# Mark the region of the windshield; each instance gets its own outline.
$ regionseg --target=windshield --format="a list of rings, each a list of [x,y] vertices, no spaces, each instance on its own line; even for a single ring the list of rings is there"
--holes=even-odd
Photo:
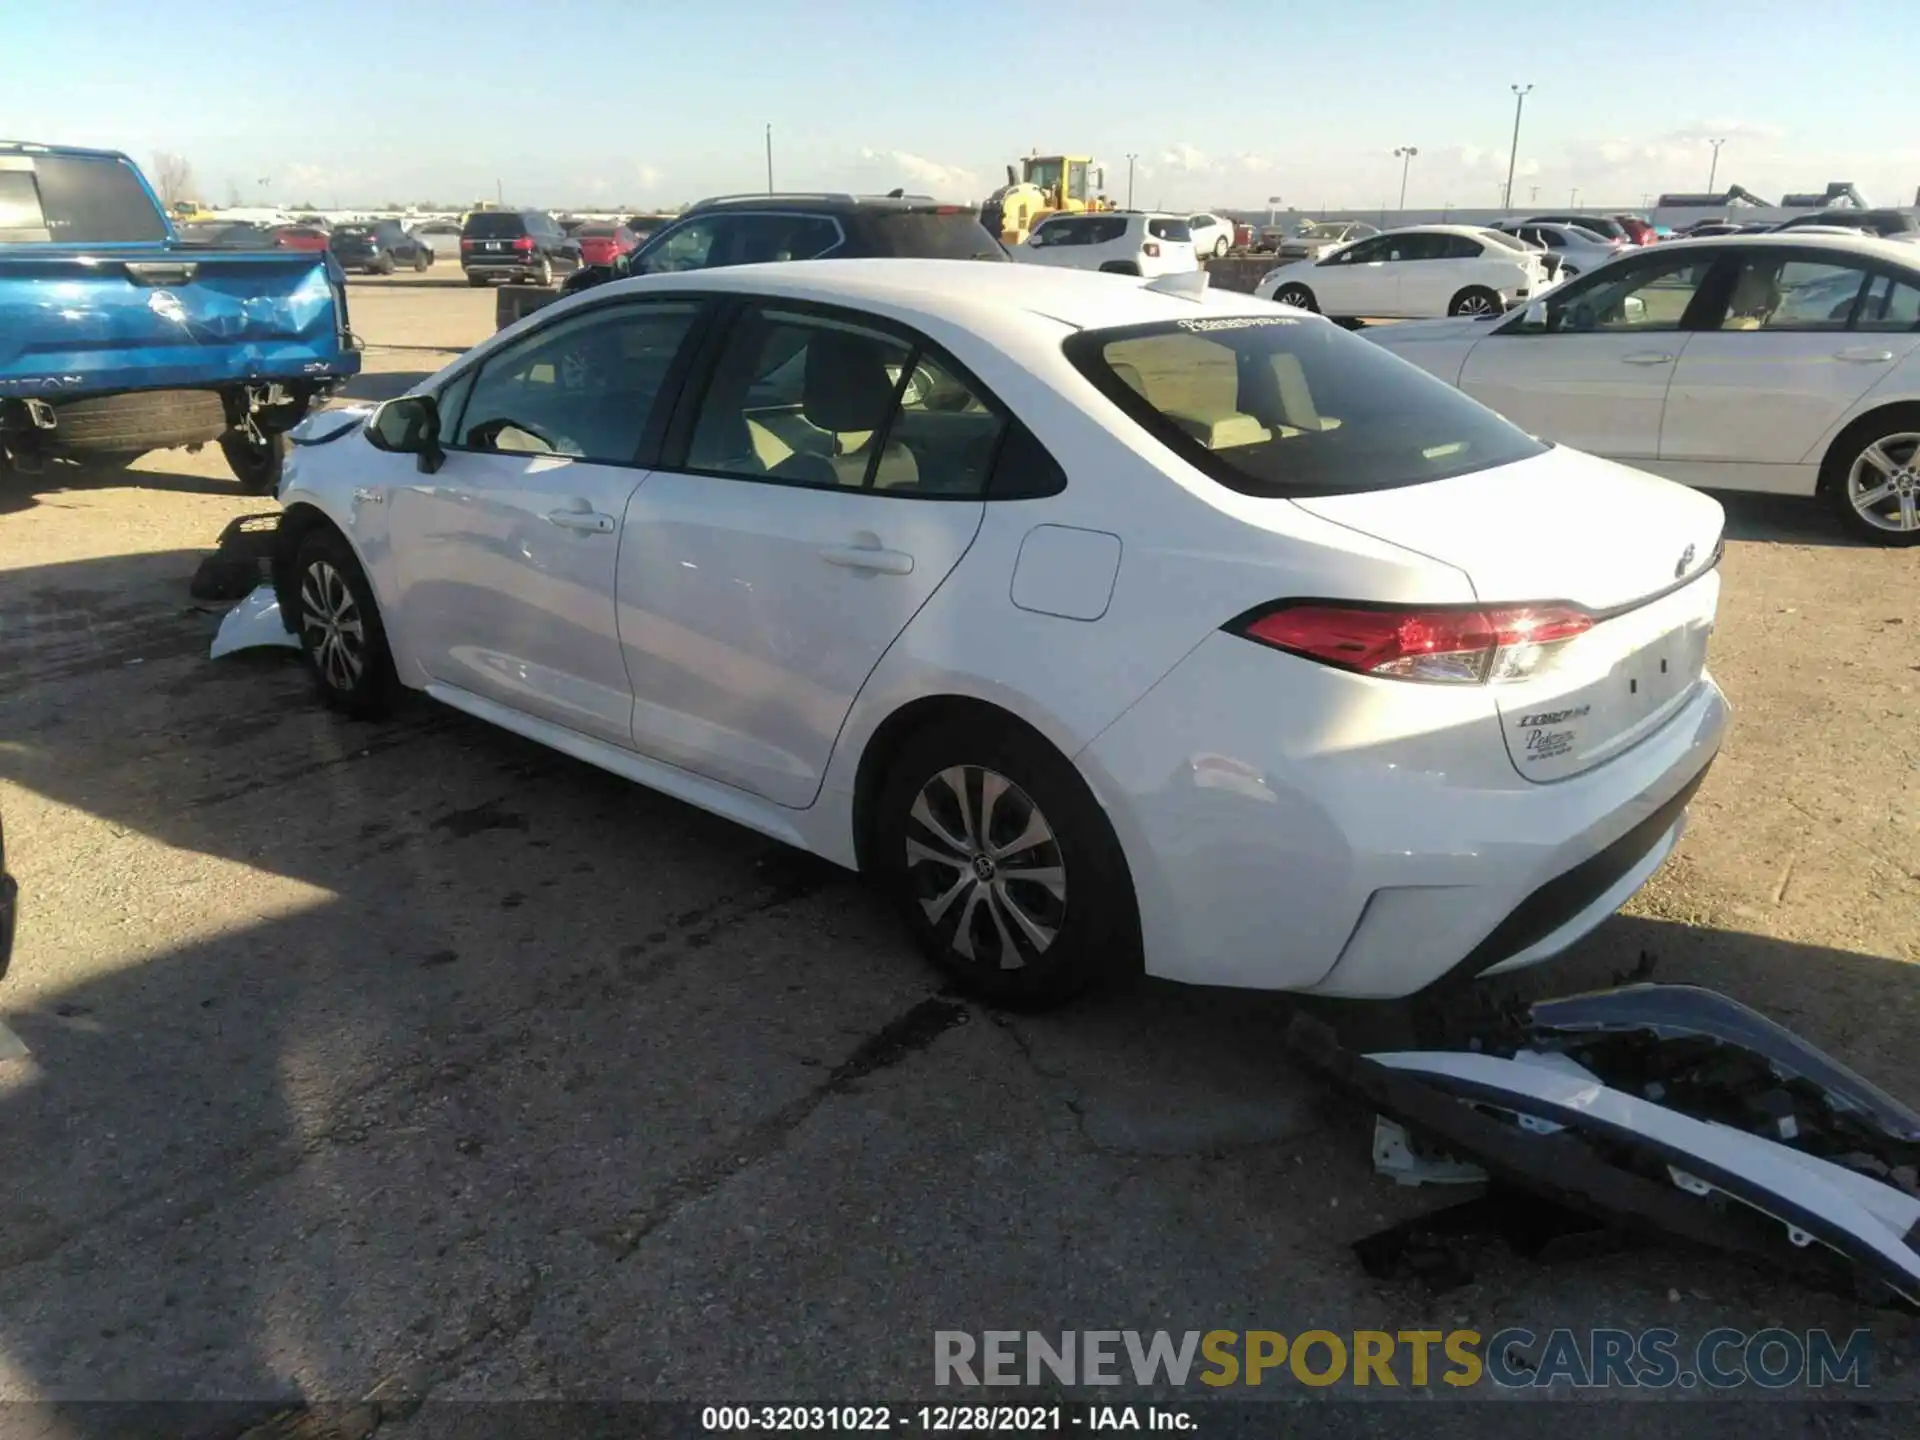
[[[1364,492],[1439,480],[1530,458],[1548,448],[1454,389],[1380,347],[1319,319],[1252,315],[1190,320],[1085,332],[1066,341],[1067,357],[1126,414],[1202,473],[1239,493],[1286,497]]]
[[[499,212],[480,212],[469,216],[461,232],[466,236],[487,239],[516,238],[526,233],[525,223],[522,217],[516,214]]]
[[[1028,161],[1027,176],[1029,182],[1044,189],[1050,189],[1060,184],[1062,177],[1062,164],[1059,160]]]

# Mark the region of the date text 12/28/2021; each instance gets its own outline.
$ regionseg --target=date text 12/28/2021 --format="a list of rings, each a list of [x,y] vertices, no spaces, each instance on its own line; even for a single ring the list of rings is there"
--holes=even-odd
[[[702,1407],[701,1429],[711,1432],[801,1433],[814,1432],[916,1432],[933,1434],[1016,1433],[1058,1435],[1075,1431],[1190,1431],[1196,1426],[1184,1411],[1141,1405],[998,1406],[972,1405],[898,1406],[886,1405],[736,1405]]]

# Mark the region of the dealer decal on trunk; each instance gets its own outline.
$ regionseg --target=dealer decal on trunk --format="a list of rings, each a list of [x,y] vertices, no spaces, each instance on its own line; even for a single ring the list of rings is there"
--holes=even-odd
[[[1526,733],[1524,751],[1528,764],[1572,753],[1578,731],[1574,728],[1555,729],[1549,728],[1590,714],[1591,704],[1577,707],[1522,716],[1516,727]]]

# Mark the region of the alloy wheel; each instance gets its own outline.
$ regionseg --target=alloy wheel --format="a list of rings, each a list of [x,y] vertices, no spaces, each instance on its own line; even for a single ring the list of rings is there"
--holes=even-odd
[[[327,685],[339,692],[351,691],[361,678],[365,659],[365,627],[351,590],[340,570],[325,560],[313,560],[306,569],[301,581],[302,639]]]
[[[929,924],[944,936],[951,951],[966,961],[1003,970],[1021,969],[1041,959],[1053,944],[1066,918],[1067,894],[1064,856],[1053,828],[1032,798],[1008,777],[980,766],[955,766],[939,771],[923,786],[913,802],[905,832],[906,875],[913,894]]]
[[[1901,534],[1920,531],[1920,432],[1887,435],[1867,446],[1855,460],[1846,479],[1847,497],[1857,515],[1875,529]]]
[[[1484,294],[1469,294],[1456,303],[1454,314],[1464,317],[1476,317],[1494,313],[1494,303]]]

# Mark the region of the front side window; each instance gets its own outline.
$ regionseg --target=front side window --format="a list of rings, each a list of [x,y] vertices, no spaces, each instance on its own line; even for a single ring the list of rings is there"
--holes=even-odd
[[[1656,263],[1608,267],[1548,295],[1498,332],[1504,335],[1632,331],[1653,332],[1678,330],[1713,264],[1712,257],[1673,256]]]
[[[1719,328],[1723,330],[1817,331],[1846,329],[1861,290],[1869,277],[1862,269],[1850,265],[1788,259],[1758,251],[1741,261]]]
[[[985,492],[1006,423],[1004,413],[942,357],[924,345],[849,320],[769,308],[745,313],[730,336],[701,405],[685,463],[691,472],[825,488],[853,488],[924,497],[977,498]]]
[[[458,417],[448,416],[452,448],[488,452],[564,456],[572,459],[632,464],[671,365],[702,308],[698,301],[603,306],[566,318],[527,337],[483,363]]]
[[[688,221],[656,238],[632,263],[631,272],[635,275],[665,273],[706,268],[716,262],[715,243],[723,222],[722,217],[709,216]]]
[[[1078,334],[1065,345],[1069,359],[1128,416],[1207,476],[1243,494],[1285,497],[1363,492],[1443,479],[1539,455],[1546,447],[1451,387],[1381,348],[1322,321],[1280,316],[1250,316],[1160,323]]]
[[[1062,183],[1062,167],[1059,161],[1030,162],[1027,170],[1028,182],[1044,190],[1050,190]]]
[[[1337,252],[1320,263],[1325,264],[1367,264],[1385,260],[1388,256],[1389,237],[1385,236],[1350,244],[1346,249]]]

